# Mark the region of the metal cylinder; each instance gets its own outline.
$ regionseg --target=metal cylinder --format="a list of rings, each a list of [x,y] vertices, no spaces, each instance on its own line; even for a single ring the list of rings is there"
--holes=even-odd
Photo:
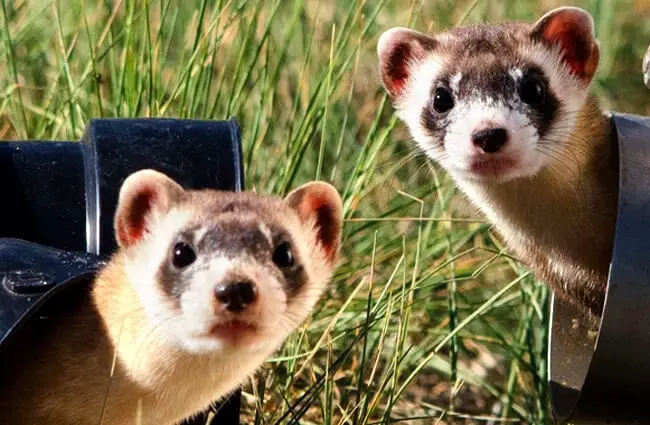
[[[131,173],[142,168],[153,168],[167,174],[185,186],[239,191],[243,189],[243,179],[239,127],[234,119],[227,121],[210,121],[167,119],[97,119],[90,121],[81,142],[24,141],[0,143],[0,197],[6,204],[0,210],[0,236],[23,239],[61,249],[102,253],[110,253],[115,247],[113,232],[113,216],[121,183]]]
[[[612,119],[618,144],[619,166],[619,196],[616,229],[608,286],[603,313],[597,333],[580,326],[580,320],[572,310],[554,298],[552,311],[549,354],[551,399],[556,422],[578,425],[638,425],[650,423],[650,410],[648,406],[648,390],[650,383],[650,118],[625,114],[613,114]]]

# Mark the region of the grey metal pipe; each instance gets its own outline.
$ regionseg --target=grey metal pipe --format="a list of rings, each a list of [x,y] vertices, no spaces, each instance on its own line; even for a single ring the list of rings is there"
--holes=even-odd
[[[569,422],[575,425],[633,425],[650,424],[650,268],[650,118],[625,114],[613,114],[612,121],[618,141],[619,159],[619,203],[615,238],[605,305],[598,332],[594,333],[580,325],[580,321],[573,311],[553,298],[549,354],[551,396],[554,415],[557,423]]]

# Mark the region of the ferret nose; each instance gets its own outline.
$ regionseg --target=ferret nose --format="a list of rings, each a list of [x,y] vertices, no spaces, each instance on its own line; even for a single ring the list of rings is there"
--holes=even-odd
[[[494,153],[500,150],[506,142],[508,138],[508,134],[506,130],[502,128],[488,128],[472,133],[472,142],[479,147],[486,153]]]
[[[220,284],[215,288],[216,299],[223,304],[228,311],[235,312],[241,312],[250,304],[256,300],[257,294],[256,286],[252,282],[245,280],[247,281],[239,281]]]

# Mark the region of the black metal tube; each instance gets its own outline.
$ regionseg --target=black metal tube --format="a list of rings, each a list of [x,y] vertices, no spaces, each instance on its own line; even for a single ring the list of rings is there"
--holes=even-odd
[[[28,142],[0,142],[0,197],[2,205],[0,209],[0,237],[18,238],[61,249],[81,251],[86,249],[85,242],[86,224],[84,192],[84,171],[82,163],[81,144],[72,142],[63,142],[32,141]]]

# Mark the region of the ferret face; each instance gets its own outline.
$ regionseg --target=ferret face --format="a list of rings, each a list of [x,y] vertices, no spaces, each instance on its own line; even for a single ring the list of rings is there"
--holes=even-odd
[[[194,353],[242,350],[250,352],[273,350],[307,317],[329,281],[338,249],[341,230],[341,209],[339,196],[332,187],[323,183],[312,183],[296,190],[284,200],[244,193],[229,193],[209,191],[186,191],[169,183],[173,193],[157,212],[153,209],[159,201],[149,201],[154,206],[145,221],[138,224],[146,229],[137,235],[135,241],[130,240],[129,226],[120,226],[120,216],[129,219],[129,199],[136,199],[156,184],[161,194],[160,183],[152,184],[136,176],[135,186],[136,195],[129,195],[126,182],[123,211],[117,213],[116,226],[118,237],[127,254],[126,270],[152,325],[161,330],[172,344]],[[157,173],[143,176],[163,179]]]
[[[395,103],[398,115],[406,124],[419,147],[431,158],[437,161],[454,176],[466,180],[501,182],[535,174],[561,156],[562,141],[570,135],[575,125],[578,113],[586,98],[588,86],[598,65],[598,47],[593,35],[593,23],[591,17],[581,9],[567,7],[548,12],[533,25],[520,24],[484,25],[457,28],[445,33],[429,36],[408,29],[394,28],[382,34],[378,43],[378,51],[382,81]]]

